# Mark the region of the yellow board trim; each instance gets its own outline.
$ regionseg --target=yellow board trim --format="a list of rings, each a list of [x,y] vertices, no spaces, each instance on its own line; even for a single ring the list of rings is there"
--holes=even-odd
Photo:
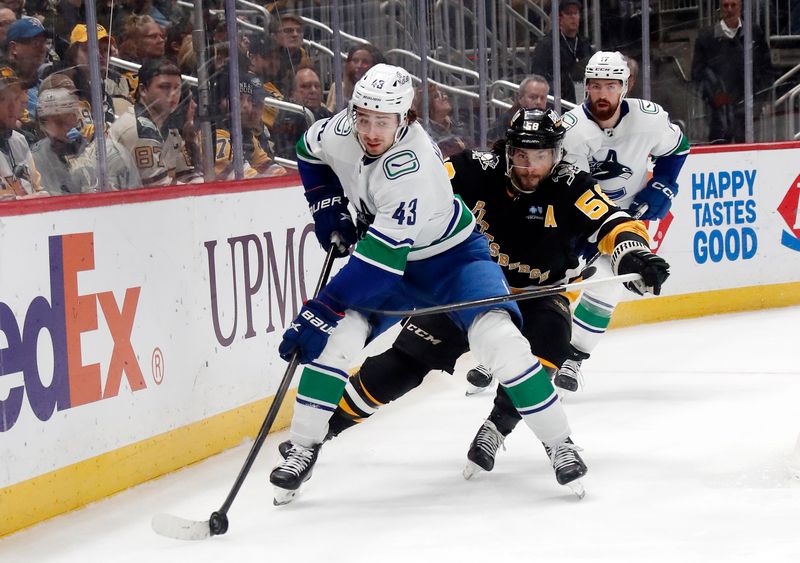
[[[267,398],[98,456],[10,486],[0,490],[0,537],[60,514],[73,510],[136,485],[202,460],[241,443],[242,438],[256,436],[272,398]],[[800,282],[795,282],[644,299],[621,303],[614,312],[611,328],[741,311],[788,306],[800,304]],[[296,390],[290,390],[272,427],[276,430],[284,428],[290,423]]]
[[[241,443],[245,437],[255,438],[274,397],[269,397],[147,439],[56,470],[16,484],[0,489],[0,537],[60,514],[70,511],[202,460]],[[286,428],[291,420],[296,392],[295,388],[287,393],[273,425],[274,430]],[[236,475],[230,475],[232,484]]]
[[[800,304],[800,282],[746,287],[637,300],[620,303],[614,312],[609,328],[621,328],[633,325],[699,317],[709,315],[782,307]]]

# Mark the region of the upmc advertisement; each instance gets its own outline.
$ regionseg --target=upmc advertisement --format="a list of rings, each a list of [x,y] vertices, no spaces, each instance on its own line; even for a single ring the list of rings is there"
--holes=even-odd
[[[168,455],[182,445],[163,437],[274,394],[286,366],[276,352],[281,334],[315,286],[323,260],[300,187],[267,181],[158,190],[52,198],[43,204],[24,202],[0,209],[0,502],[11,498],[37,513],[22,487],[27,483],[49,493],[40,502],[75,506],[97,498],[88,493],[76,500],[70,486],[52,487],[35,479],[62,475],[61,468],[110,455],[133,444],[164,442]],[[667,219],[649,224],[653,248],[670,262],[672,274],[663,291],[668,296],[800,281],[800,143],[776,145],[767,150],[705,149],[692,152],[682,170],[678,195]],[[212,427],[201,427],[190,439],[212,441],[205,456],[224,447],[210,437]],[[238,441],[246,434],[236,413],[234,424],[223,430]],[[0,513],[0,535],[36,520],[6,523]],[[145,456],[136,463],[154,463]],[[133,475],[124,486],[138,482]]]

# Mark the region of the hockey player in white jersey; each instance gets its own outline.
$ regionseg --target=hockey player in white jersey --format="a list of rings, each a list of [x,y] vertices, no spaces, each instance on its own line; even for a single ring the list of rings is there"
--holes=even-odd
[[[627,62],[619,52],[597,52],[588,62],[585,72],[586,99],[583,104],[564,115],[566,159],[592,174],[606,194],[621,208],[628,208],[632,214],[640,212],[642,220],[660,220],[665,218],[678,191],[677,177],[689,152],[689,144],[679,127],[670,121],[668,113],[655,102],[626,97],[630,72]],[[584,291],[573,311],[572,358],[566,360],[554,380],[556,386],[569,391],[577,391],[581,378],[581,362],[589,357],[607,328],[614,310],[623,295],[623,287],[619,284],[604,284]],[[594,264],[598,278],[612,275],[609,257],[600,257]],[[649,158],[654,162],[652,177],[648,179]],[[596,254],[596,248],[586,249],[587,259]]]
[[[667,113],[662,107],[651,101],[626,97],[630,72],[627,62],[619,52],[597,52],[590,58],[585,70],[585,102],[562,116],[567,132],[564,140],[565,160],[592,174],[605,194],[620,208],[627,209],[633,214],[644,204],[641,220],[660,220],[666,216],[678,191],[677,177],[689,151],[689,144],[679,127],[671,122]],[[609,325],[614,310],[625,290],[621,284],[603,284],[584,291],[574,308],[572,331],[572,353],[554,378],[555,386],[568,391],[577,391],[581,378],[581,362],[589,357]],[[491,377],[481,365],[468,373],[468,395],[490,385]],[[613,276],[609,257],[599,257],[594,264],[596,278]],[[583,253],[588,260],[598,253],[596,247],[587,247]],[[648,164],[651,157],[654,162],[652,178],[648,179]]]
[[[357,312],[361,309],[405,309],[413,306],[460,302],[509,292],[501,269],[491,258],[486,238],[475,230],[474,216],[453,192],[440,153],[410,110],[414,95],[410,75],[402,68],[381,64],[373,66],[357,83],[348,108],[330,118],[316,122],[297,143],[298,166],[315,224],[315,234],[325,250],[335,245],[335,253],[344,258],[350,245],[356,244],[347,262],[315,299],[308,300],[284,334],[278,353],[288,361],[295,353],[306,366],[300,379],[291,430],[291,447],[285,460],[271,472],[270,481],[276,487],[275,504],[290,502],[304,481],[309,478],[328,429],[328,420],[343,394],[352,360],[367,342],[395,322],[393,318]],[[517,327],[521,313],[514,302],[495,306],[451,312],[451,319],[466,332],[472,352],[502,383],[522,418],[546,446],[571,455],[570,480],[577,480],[587,471],[569,437],[570,431],[564,411],[547,374]],[[357,231],[347,206],[356,208],[359,227]]]

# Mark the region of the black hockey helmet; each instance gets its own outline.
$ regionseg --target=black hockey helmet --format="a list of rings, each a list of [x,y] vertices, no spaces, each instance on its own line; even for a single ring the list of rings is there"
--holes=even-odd
[[[520,108],[514,115],[506,132],[506,137],[508,144],[518,148],[536,149],[559,148],[566,132],[559,115],[554,110],[547,110]]]
[[[562,157],[562,143],[566,130],[558,113],[552,110],[547,110],[520,108],[514,115],[506,132],[506,174],[510,180],[513,188],[520,193],[532,193],[537,187],[529,181],[523,181],[514,170],[514,154],[517,149],[538,150],[552,150],[552,165],[547,174],[551,173]],[[523,164],[518,164],[522,169],[527,166]]]

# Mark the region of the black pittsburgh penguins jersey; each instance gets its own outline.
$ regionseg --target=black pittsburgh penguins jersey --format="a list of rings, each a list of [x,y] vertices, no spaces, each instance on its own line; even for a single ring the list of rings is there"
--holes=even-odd
[[[615,206],[588,173],[562,161],[548,178],[544,179],[533,193],[521,195],[514,191],[506,174],[505,153],[465,150],[451,157],[446,163],[454,192],[460,196],[476,217],[478,228],[489,240],[491,254],[502,268],[511,287],[519,289],[531,286],[556,284],[576,275],[579,267],[579,252],[594,244],[603,253],[610,254],[616,244],[625,240],[638,240],[648,246],[648,236],[643,224]]]

